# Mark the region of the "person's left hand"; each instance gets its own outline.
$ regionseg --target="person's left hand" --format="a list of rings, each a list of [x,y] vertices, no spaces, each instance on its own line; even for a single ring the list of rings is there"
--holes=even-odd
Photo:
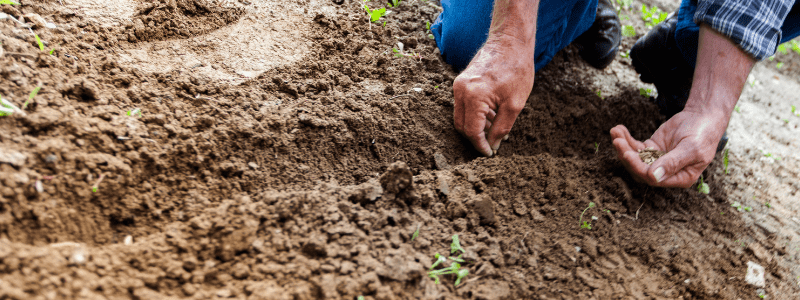
[[[619,125],[611,129],[611,133],[618,158],[635,178],[652,186],[688,188],[696,182],[702,172],[714,158],[718,142],[723,135],[728,122],[724,115],[685,111],[677,114],[661,125],[651,138],[643,142],[634,139],[625,126]],[[662,151],[668,152],[649,166],[640,159],[638,150],[650,147]]]

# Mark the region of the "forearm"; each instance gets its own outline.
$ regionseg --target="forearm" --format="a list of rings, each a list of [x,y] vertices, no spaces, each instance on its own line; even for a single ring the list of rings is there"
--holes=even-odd
[[[697,62],[694,74],[693,83],[689,98],[686,105],[685,111],[719,115],[725,118],[725,126],[740,96],[748,75],[756,60],[743,51],[730,40],[704,24],[700,30],[698,46]]]
[[[496,0],[494,6],[492,19],[486,45],[497,44],[504,46],[518,46],[523,45],[528,46],[523,50],[530,50],[531,59],[532,58],[535,41],[536,28],[539,0]]]

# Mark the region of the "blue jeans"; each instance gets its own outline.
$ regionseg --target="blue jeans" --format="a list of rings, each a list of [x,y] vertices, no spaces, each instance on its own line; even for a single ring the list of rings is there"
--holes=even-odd
[[[463,70],[469,63],[486,40],[488,35],[493,7],[493,0],[441,0],[443,11],[432,25],[431,29],[444,60],[457,71]],[[567,46],[590,27],[594,21],[596,13],[597,0],[542,0],[539,5],[537,20],[537,26],[534,62],[536,71],[550,62],[556,53]]]
[[[682,0],[677,16],[678,20],[675,35],[677,44],[685,61],[693,68],[696,66],[696,57],[698,48],[699,26],[692,19],[697,8],[696,1],[688,0]],[[782,34],[780,43],[788,42],[800,34],[800,2],[796,2],[788,14],[781,28]]]

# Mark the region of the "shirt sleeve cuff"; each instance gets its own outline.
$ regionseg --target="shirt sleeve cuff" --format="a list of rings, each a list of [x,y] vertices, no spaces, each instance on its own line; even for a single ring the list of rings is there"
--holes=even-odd
[[[744,1],[722,0],[700,0],[692,21],[698,24],[705,23],[721,34],[729,38],[744,51],[756,59],[761,60],[774,54],[782,35],[781,27],[794,1],[788,0]]]

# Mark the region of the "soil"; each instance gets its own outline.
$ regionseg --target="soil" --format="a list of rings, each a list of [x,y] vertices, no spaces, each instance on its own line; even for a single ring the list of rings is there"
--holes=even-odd
[[[0,6],[7,18],[0,18],[0,95],[20,106],[36,86],[42,88],[25,113],[0,118],[0,299],[181,299],[185,298],[292,299],[577,299],[752,299],[761,291],[773,299],[798,298],[798,208],[798,119],[785,122],[789,102],[796,101],[797,80],[777,72],[794,72],[799,58],[786,55],[784,70],[760,63],[729,126],[731,171],[725,174],[719,157],[704,173],[712,192],[707,196],[688,189],[653,189],[634,181],[616,159],[608,132],[616,124],[626,124],[636,139],[645,140],[664,120],[651,100],[639,95],[640,83],[628,59],[618,59],[606,71],[592,70],[570,46],[536,75],[533,92],[508,139],[493,158],[482,157],[452,128],[454,73],[442,60],[424,28],[442,9],[433,1],[404,1],[377,23],[369,23],[359,1],[292,0],[283,2],[187,0],[141,1],[47,0]],[[469,274],[456,288],[454,275],[441,276],[438,286],[426,273],[436,253],[448,254],[452,235],[460,237]],[[40,51],[29,29],[10,18],[33,13],[56,25],[55,29],[33,27],[49,51]],[[766,268],[766,287],[756,287],[744,281],[749,261]],[[391,49],[399,42],[422,57],[394,57]],[[629,20],[641,37],[646,30],[636,13],[636,1]],[[582,229],[578,218],[591,201],[597,205],[585,211],[592,229]],[[755,209],[743,213],[729,205],[736,200]],[[625,37],[622,48],[629,49],[637,37]],[[660,2],[664,10],[677,8],[677,2]],[[143,116],[125,114],[139,108]]]

